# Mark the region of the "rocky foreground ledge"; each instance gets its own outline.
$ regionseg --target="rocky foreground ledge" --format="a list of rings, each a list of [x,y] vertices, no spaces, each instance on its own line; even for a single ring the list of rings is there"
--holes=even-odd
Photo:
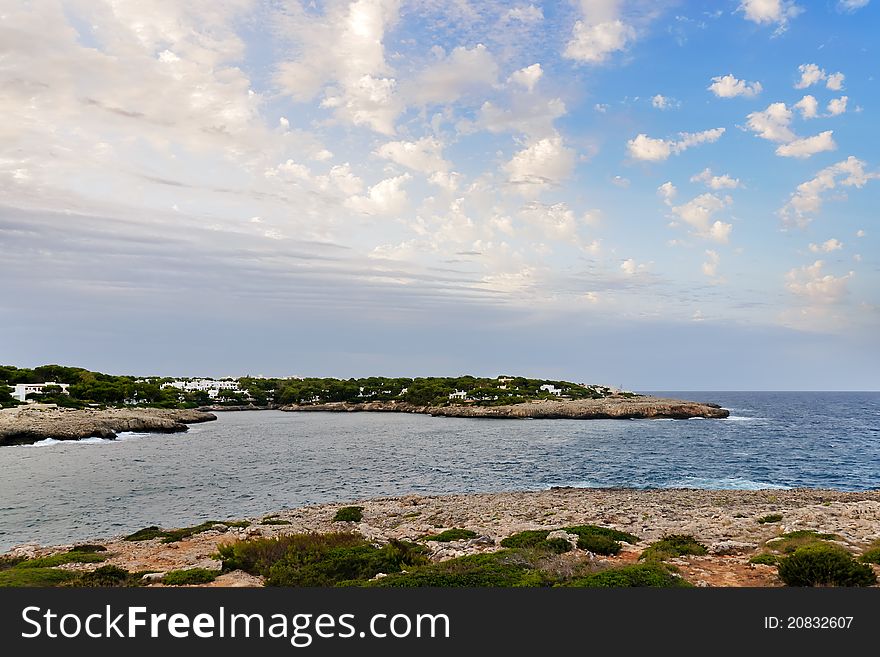
[[[602,399],[566,400],[543,400],[511,405],[493,406],[463,405],[437,406],[421,406],[403,402],[377,402],[353,403],[341,402],[305,405],[290,405],[281,407],[281,411],[296,412],[397,412],[426,414],[434,416],[509,419],[650,419],[655,418],[685,419],[695,417],[719,419],[729,417],[729,411],[716,404],[644,396],[636,397],[611,396]]]
[[[751,561],[755,555],[779,550],[779,539],[815,531],[857,555],[880,540],[880,491],[850,492],[810,489],[779,490],[611,489],[558,488],[542,491],[433,496],[419,495],[354,501],[363,510],[359,522],[342,522],[333,520],[344,503],[318,505],[284,510],[239,521],[208,522],[185,533],[184,538],[128,541],[120,537],[97,541],[107,559],[101,563],[65,564],[59,568],[86,572],[108,563],[134,572],[152,571],[145,581],[158,581],[165,572],[198,568],[214,571],[219,575],[207,586],[263,586],[262,578],[239,571],[220,574],[217,546],[238,540],[310,532],[356,532],[379,545],[394,539],[420,542],[429,550],[431,562],[502,550],[501,540],[521,531],[540,529],[553,530],[572,525],[595,524],[627,532],[639,538],[634,544],[624,543],[621,553],[607,558],[577,550],[563,556],[570,561],[594,560],[598,567],[613,567],[637,563],[640,555],[652,542],[670,534],[689,534],[707,547],[707,554],[680,557],[670,560],[686,581],[698,586],[782,586],[775,566]],[[50,547],[25,545],[12,549],[6,558],[40,558],[70,551],[74,544]],[[451,528],[468,529],[475,538],[442,542],[425,539]]]
[[[118,432],[149,432],[166,433],[185,432],[188,424],[217,420],[216,416],[210,413],[187,409],[154,409],[150,408],[136,409],[71,409],[24,406],[0,411],[0,446],[33,443],[50,438],[58,440],[76,440],[93,437],[115,440]]]

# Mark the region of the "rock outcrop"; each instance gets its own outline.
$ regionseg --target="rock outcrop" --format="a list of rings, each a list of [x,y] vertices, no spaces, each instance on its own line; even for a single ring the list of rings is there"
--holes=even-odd
[[[693,417],[710,418],[727,418],[730,412],[716,404],[641,396],[635,397],[611,396],[602,399],[568,400],[543,400],[511,405],[494,406],[462,405],[438,406],[420,406],[402,402],[374,402],[354,403],[340,402],[319,404],[282,406],[280,410],[294,412],[306,411],[345,412],[400,412],[430,414],[434,416],[507,419],[516,418],[567,419],[638,419],[661,418],[685,419]]]
[[[0,445],[30,444],[49,438],[60,440],[77,440],[90,437],[97,437],[114,440],[120,431],[170,433],[187,431],[187,424],[216,420],[216,415],[189,409],[115,408],[102,410],[94,409],[73,409],[33,406],[25,406],[0,411]]]

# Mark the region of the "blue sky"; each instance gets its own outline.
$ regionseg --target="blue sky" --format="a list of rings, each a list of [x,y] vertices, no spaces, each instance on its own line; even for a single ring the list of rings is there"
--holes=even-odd
[[[877,212],[880,184],[877,2],[752,0],[741,2],[378,0],[178,2],[74,0],[3,4],[0,20],[0,277],[0,361],[24,366],[58,361],[117,373],[332,375],[525,374],[652,389],[878,389],[880,309]]]

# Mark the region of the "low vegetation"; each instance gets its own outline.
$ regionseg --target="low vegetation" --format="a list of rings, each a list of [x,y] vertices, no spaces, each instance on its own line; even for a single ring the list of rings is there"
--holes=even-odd
[[[618,554],[622,548],[621,541],[633,544],[639,541],[638,537],[628,533],[604,527],[593,525],[579,525],[562,528],[568,533],[578,535],[577,547],[582,550],[586,550],[596,554],[608,556]]]
[[[445,542],[475,538],[479,535],[471,530],[459,528],[451,528],[453,529],[446,530],[438,534],[425,537],[424,540],[428,541]]]
[[[338,509],[333,519],[334,522],[361,522],[363,517],[363,507],[359,506],[348,506]]]
[[[849,552],[836,545],[818,543],[797,548],[793,553],[779,560],[779,577],[787,586],[843,586],[852,587],[873,585],[877,583],[877,577],[869,565],[857,562]]]
[[[765,547],[774,553],[783,554],[789,554],[794,552],[801,547],[804,547],[816,544],[824,544],[828,541],[839,539],[838,535],[827,533],[821,533],[811,530],[797,530],[780,535],[765,542]]]
[[[767,514],[757,519],[757,523],[761,524],[776,523],[782,521],[784,515],[778,514]]]
[[[708,553],[706,546],[698,542],[693,536],[687,535],[676,534],[665,536],[660,540],[653,543],[643,551],[638,559],[649,562],[663,561],[668,559],[686,555],[693,555],[702,556]]]
[[[564,585],[571,587],[598,588],[660,587],[665,588],[691,587],[691,584],[679,576],[670,571],[668,567],[656,562],[630,565],[608,569],[569,581]]]
[[[311,533],[250,540],[220,546],[218,551],[225,571],[237,569],[265,577],[268,586],[335,586],[341,582],[355,580],[369,580],[378,574],[399,572],[403,568],[427,563],[426,548],[407,542],[394,540],[380,547],[375,546],[358,534],[346,533],[315,534]]]
[[[774,554],[768,553],[761,553],[750,558],[749,563],[754,564],[768,565],[773,566],[777,565],[779,560],[779,556]]]
[[[106,560],[108,556],[89,551],[78,551],[72,548],[70,551],[39,558],[26,559],[19,562],[13,567],[17,569],[38,568],[50,568],[66,564],[75,563],[98,563]]]
[[[869,549],[860,556],[859,560],[864,563],[870,563],[880,565],[880,546]]]
[[[160,538],[162,543],[173,543],[206,531],[212,530],[218,525],[222,526],[224,530],[233,527],[242,528],[250,526],[250,522],[246,521],[208,521],[195,526],[168,530],[153,526],[147,527],[137,531],[125,537],[124,540],[132,542],[150,540]]]
[[[567,540],[561,537],[547,538],[552,530],[526,530],[507,537],[501,541],[501,546],[509,548],[529,548],[548,551],[557,554],[567,553],[573,549],[571,543]]]

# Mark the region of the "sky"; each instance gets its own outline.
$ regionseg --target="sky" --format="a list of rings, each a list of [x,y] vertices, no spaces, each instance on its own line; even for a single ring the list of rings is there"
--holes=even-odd
[[[0,362],[22,366],[59,363],[114,373],[181,375],[339,376],[522,375],[615,385],[636,390],[880,390],[880,121],[879,2],[866,0],[686,2],[631,0],[500,2],[496,0],[189,0],[0,0]]]

